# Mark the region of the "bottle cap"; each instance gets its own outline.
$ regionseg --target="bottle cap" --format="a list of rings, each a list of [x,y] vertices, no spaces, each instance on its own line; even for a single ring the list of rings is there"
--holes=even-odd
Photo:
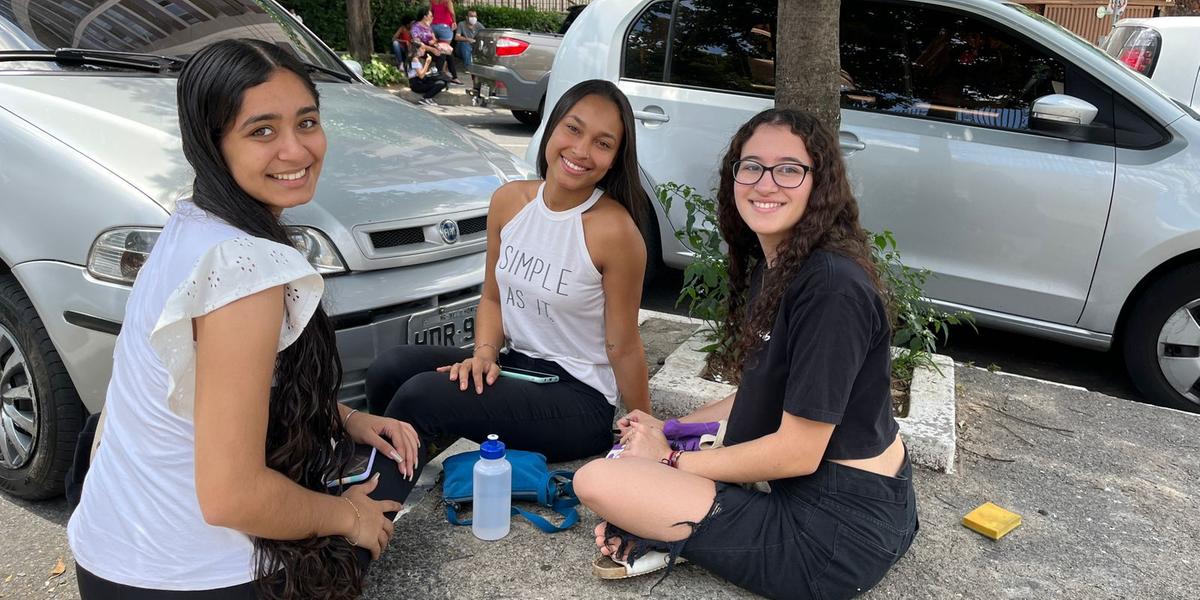
[[[480,446],[480,454],[483,459],[497,459],[505,457],[505,445],[501,442],[496,434],[492,434],[487,436],[487,440]]]

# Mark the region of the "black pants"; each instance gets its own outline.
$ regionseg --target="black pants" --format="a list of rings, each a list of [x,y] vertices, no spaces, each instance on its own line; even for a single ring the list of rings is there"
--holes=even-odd
[[[169,591],[132,587],[106,580],[88,571],[77,564],[76,571],[81,600],[257,600],[259,596],[254,582],[219,589],[190,591]],[[401,476],[395,462],[378,456],[371,471],[380,475],[376,489],[369,496],[376,500],[388,499],[403,503],[411,491],[428,457],[424,446],[419,451],[419,466],[411,481]],[[355,548],[362,574],[366,574],[371,562],[370,552],[362,548]],[[76,469],[79,465],[79,453],[83,450],[77,450]],[[396,513],[384,513],[390,518],[394,518]],[[86,445],[90,449],[90,438]]]
[[[718,481],[716,497],[707,517],[693,525],[693,534],[683,541],[672,543],[641,539],[610,525],[609,534],[630,545],[634,557],[652,549],[679,555],[738,586],[769,598],[829,600],[853,597],[875,586],[909,548],[919,527],[911,465],[907,460],[895,479],[826,461],[811,475],[774,483],[770,494]]]
[[[513,352],[501,355],[500,365],[558,375],[558,383],[538,384],[501,376],[480,395],[475,392],[473,381],[466,391],[460,391],[458,382],[451,382],[447,373],[437,373],[435,369],[468,358],[472,352],[462,349],[421,346],[399,346],[380,356],[367,372],[366,395],[372,413],[385,415],[410,423],[424,440],[451,440],[464,437],[480,443],[489,434],[497,434],[508,448],[541,452],[552,462],[573,460],[607,452],[612,446],[612,421],[615,409],[600,392],[577,380],[556,363]]]
[[[424,98],[432,98],[444,90],[448,85],[445,80],[435,77],[426,77],[422,78],[414,78],[410,79],[410,87],[414,92],[422,94]]]

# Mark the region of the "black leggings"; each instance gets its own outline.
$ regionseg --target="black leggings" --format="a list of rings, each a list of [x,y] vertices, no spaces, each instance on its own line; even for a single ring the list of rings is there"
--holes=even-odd
[[[458,382],[450,382],[448,373],[437,373],[436,369],[471,357],[471,351],[452,348],[421,346],[399,346],[380,356],[367,372],[366,393],[370,411],[410,423],[423,440],[448,441],[464,437],[480,443],[489,434],[497,434],[508,448],[541,452],[552,462],[574,460],[607,452],[613,444],[612,423],[615,409],[600,392],[577,380],[556,363],[512,352],[502,355],[498,362],[503,366],[549,373],[559,376],[559,383],[539,384],[501,376],[481,394],[477,394],[472,383],[466,391],[460,391]]]
[[[410,86],[413,92],[423,94],[423,98],[432,98],[437,95],[442,91],[445,90],[448,85],[445,80],[435,77],[426,77],[422,78],[414,78],[410,79]]]
[[[187,591],[171,591],[132,587],[107,580],[92,573],[77,564],[76,571],[81,600],[257,600],[259,596],[254,582],[218,589]],[[395,463],[390,459],[376,460],[371,471],[380,475],[377,487],[369,496],[376,500],[388,499],[403,503],[411,491],[427,459],[426,449],[423,445],[418,452],[419,466],[411,481],[402,477]],[[356,554],[364,577],[371,563],[370,551],[356,547]],[[394,518],[396,513],[384,513],[390,518]]]

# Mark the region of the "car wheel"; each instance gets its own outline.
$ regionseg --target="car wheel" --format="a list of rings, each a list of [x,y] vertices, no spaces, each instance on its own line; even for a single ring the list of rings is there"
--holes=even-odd
[[[49,498],[62,493],[65,474],[71,464],[75,443],[86,413],[64,366],[30,300],[12,275],[0,275],[0,490],[30,500]]]
[[[512,113],[515,118],[523,124],[533,126],[539,125],[541,120],[541,114],[537,111],[511,110]]]
[[[1200,265],[1190,265],[1170,273],[1150,286],[1135,304],[1124,329],[1123,349],[1127,368],[1134,383],[1147,399],[1178,409],[1200,413]]]

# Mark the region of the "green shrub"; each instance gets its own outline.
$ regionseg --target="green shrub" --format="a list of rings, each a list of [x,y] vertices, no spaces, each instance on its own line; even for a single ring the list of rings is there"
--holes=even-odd
[[[902,264],[894,235],[886,230],[878,234],[867,231],[874,263],[885,285],[885,302],[893,330],[892,345],[905,350],[893,358],[892,377],[907,382],[917,366],[933,366],[931,354],[937,351],[938,344],[948,341],[949,326],[964,323],[974,326],[973,318],[966,312],[948,313],[937,309],[924,300],[922,290],[930,274],[927,269],[913,269]],[[686,185],[667,183],[657,187],[657,200],[668,212],[673,201],[682,200],[687,214],[685,226],[674,234],[696,257],[685,270],[683,286],[676,305],[687,303],[689,314],[704,321],[707,327],[705,352],[713,352],[722,337],[729,291],[727,257],[715,225],[717,221],[715,200]]]
[[[401,71],[395,66],[390,57],[374,55],[369,63],[362,64],[363,72],[363,77],[375,86],[382,87],[406,81],[408,80]],[[347,60],[352,58],[349,54],[341,54],[340,59]]]
[[[562,13],[547,11],[542,11],[532,8],[524,9],[509,7],[482,5],[469,5],[461,7],[456,6],[456,13],[460,20],[465,19],[468,10],[475,10],[480,21],[488,28],[508,28],[541,32],[557,33],[561,27],[565,17]]]

